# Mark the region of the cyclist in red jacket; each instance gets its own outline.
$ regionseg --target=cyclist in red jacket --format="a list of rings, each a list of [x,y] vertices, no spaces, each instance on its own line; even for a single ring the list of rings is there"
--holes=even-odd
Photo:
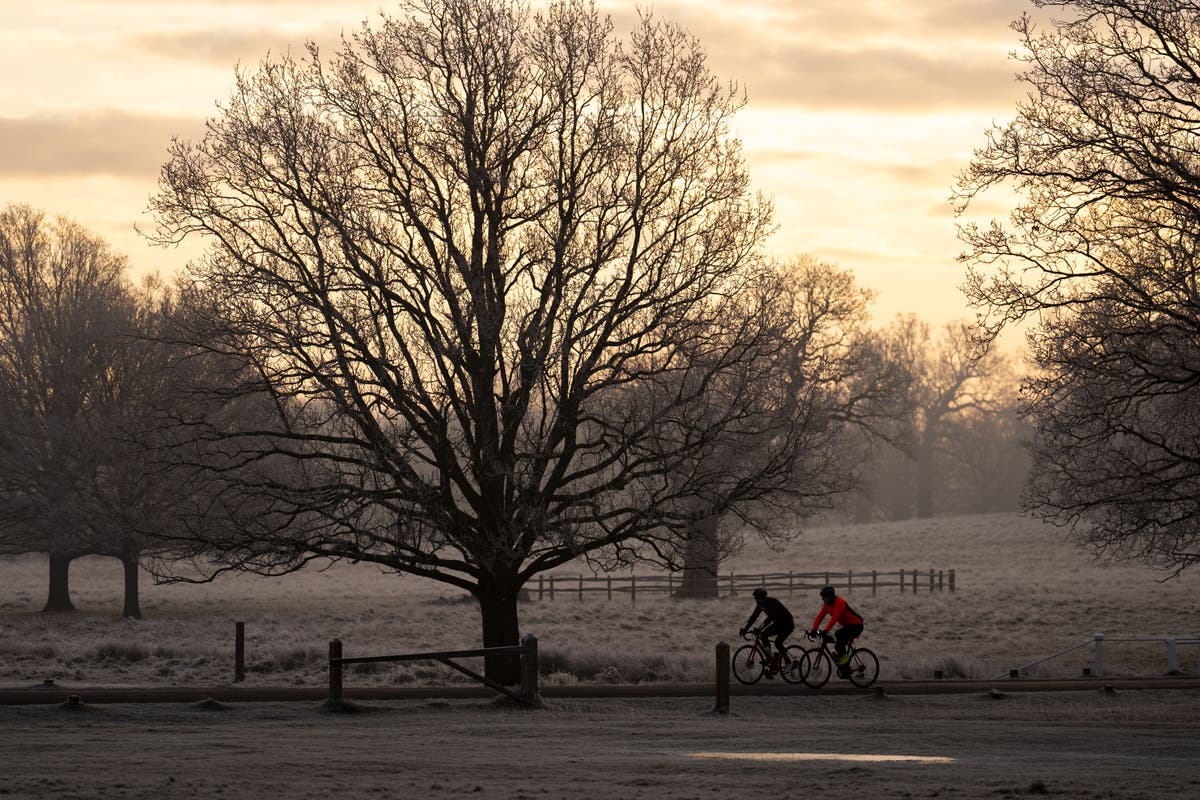
[[[816,637],[822,620],[827,614],[830,618],[825,630],[826,634],[836,624],[840,626],[834,634],[836,659],[840,675],[844,666],[849,660],[848,644],[862,634],[864,627],[863,618],[848,605],[844,598],[838,597],[834,587],[826,585],[820,591],[823,605],[816,616],[807,635],[810,639]]]

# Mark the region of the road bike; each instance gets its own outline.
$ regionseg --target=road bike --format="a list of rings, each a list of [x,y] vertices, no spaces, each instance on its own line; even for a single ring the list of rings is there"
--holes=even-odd
[[[803,648],[797,645],[787,645],[783,658],[783,665],[778,665],[778,655],[774,653],[772,644],[762,633],[762,628],[743,633],[742,637],[753,642],[742,646],[733,653],[732,666],[734,677],[742,684],[755,684],[765,675],[769,677],[780,674],[787,683],[802,683],[802,659],[806,652]]]
[[[879,661],[874,652],[866,648],[855,647],[853,641],[848,643],[849,661],[843,665],[837,665],[837,659],[833,644],[835,640],[833,636],[823,632],[819,634],[819,647],[805,650],[800,662],[800,679],[807,685],[813,688],[819,688],[827,683],[836,668],[839,678],[847,679],[860,688],[867,688],[876,681],[879,671]]]

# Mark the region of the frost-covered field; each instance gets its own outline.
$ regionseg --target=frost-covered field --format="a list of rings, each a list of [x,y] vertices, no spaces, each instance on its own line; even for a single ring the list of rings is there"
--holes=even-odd
[[[386,574],[368,565],[344,565],[276,579],[231,575],[208,585],[143,585],[143,622],[120,620],[120,567],[114,559],[87,558],[72,565],[72,594],[79,613],[43,615],[46,573],[44,558],[0,559],[0,684],[22,685],[52,677],[60,682],[113,685],[213,685],[232,681],[235,621],[247,623],[247,685],[321,685],[328,640],[340,637],[347,656],[478,647],[480,622],[474,601],[438,584]],[[1089,639],[1098,630],[1109,637],[1200,633],[1200,573],[1160,584],[1163,575],[1132,565],[1103,567],[1065,541],[1057,530],[1010,514],[809,529],[778,553],[753,543],[721,572],[956,569],[956,594],[855,590],[849,597],[868,622],[863,642],[883,656],[883,678],[928,677],[940,669],[949,677],[987,678]],[[546,682],[709,681],[714,644],[723,639],[732,643],[751,606],[747,597],[685,602],[641,595],[637,604],[588,596],[582,603],[565,593],[555,599],[522,604],[522,630],[538,635]],[[348,685],[396,685],[458,682],[458,674],[432,662],[356,670],[347,677]],[[1106,646],[1109,674],[1157,675],[1167,670],[1164,646],[1112,643]],[[1037,675],[1076,675],[1092,662],[1090,647],[1043,666]],[[817,608],[815,596],[785,597],[803,627]],[[1200,652],[1181,647],[1184,671],[1196,673]]]

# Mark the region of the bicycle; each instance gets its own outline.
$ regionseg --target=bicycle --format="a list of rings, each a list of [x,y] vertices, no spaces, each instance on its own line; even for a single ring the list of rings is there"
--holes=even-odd
[[[836,663],[836,655],[831,645],[835,642],[834,637],[823,632],[819,634],[819,646],[805,651],[801,661],[800,677],[804,683],[813,688],[820,688],[829,680]],[[856,647],[852,641],[847,645],[850,656],[849,661],[844,665],[837,666],[838,677],[850,680],[856,687],[865,688],[875,683],[879,672],[879,660],[871,649]],[[813,638],[806,633],[806,637]]]
[[[733,675],[742,684],[755,684],[765,675],[781,674],[787,683],[802,683],[802,672],[801,661],[806,652],[803,648],[797,645],[786,646],[782,668],[777,667],[776,659],[771,642],[762,636],[762,628],[743,634],[744,638],[754,643],[741,646],[734,653],[732,659]]]

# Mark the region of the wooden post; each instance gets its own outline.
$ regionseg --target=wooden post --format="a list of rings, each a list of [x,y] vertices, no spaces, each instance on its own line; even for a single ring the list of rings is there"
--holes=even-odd
[[[342,659],[342,641],[335,639],[329,642],[329,700],[334,702],[343,700],[342,671],[342,664],[334,659]]]
[[[716,645],[715,666],[715,702],[714,713],[721,714],[729,714],[730,682],[730,646],[724,642],[720,642]]]
[[[829,571],[826,571],[824,577],[824,584],[826,585],[830,585],[830,575]]]
[[[938,570],[938,591],[940,592],[944,591],[944,570]]]
[[[901,568],[899,572],[900,579],[899,580],[901,594],[905,592],[906,585],[905,578],[905,571]]]
[[[541,601],[544,595],[544,585],[543,576],[539,574],[538,579],[538,600]]]
[[[245,678],[245,623],[240,621],[235,623],[235,682],[242,682]]]
[[[535,705],[538,701],[538,649],[536,636],[527,633],[520,641],[525,648],[525,652],[522,656],[522,672],[521,695],[527,705]]]
[[[914,569],[912,572],[912,592],[915,596],[917,592],[918,571]]]
[[[851,568],[847,572],[847,594],[851,591],[853,587],[853,572]]]
[[[607,579],[607,598],[610,602],[612,599],[612,576],[608,574]]]
[[[581,603],[584,598],[584,583],[583,576],[579,574],[578,585],[578,599]]]
[[[730,596],[736,596],[736,579],[735,574],[731,571],[729,576],[730,586]]]
[[[793,596],[794,592],[794,578],[793,573],[789,570],[788,577],[788,592],[789,596]]]
[[[668,596],[673,596],[674,592],[673,583],[673,574],[668,571],[667,579],[668,577],[668,582],[667,586],[668,590]]]
[[[548,582],[549,584],[549,598],[552,602],[554,600],[555,582],[555,576],[551,575]]]
[[[876,570],[872,570],[872,595],[877,594],[878,576]]]
[[[1104,634],[1099,632],[1094,634],[1094,664],[1093,671],[1094,675],[1098,677],[1103,676],[1103,648]]]
[[[949,591],[954,594],[955,591],[955,570],[951,568],[948,572],[948,579]]]
[[[934,570],[930,567],[929,574],[929,592],[932,593],[935,587]]]
[[[631,604],[636,604],[636,575],[631,574],[630,579],[630,594]]]

